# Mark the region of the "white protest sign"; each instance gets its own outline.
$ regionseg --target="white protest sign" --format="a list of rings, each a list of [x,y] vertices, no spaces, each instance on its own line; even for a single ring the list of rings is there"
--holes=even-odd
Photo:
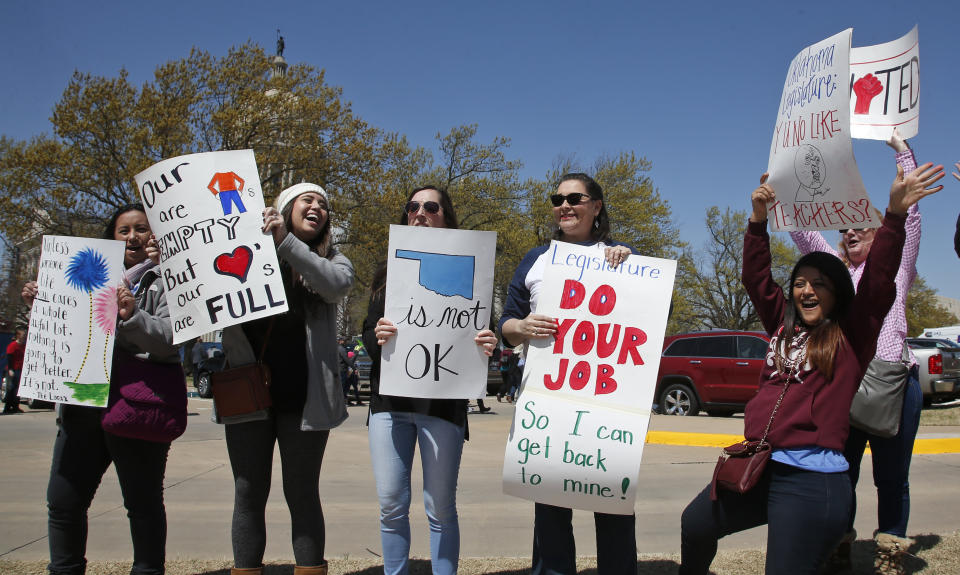
[[[19,396],[47,401],[97,407],[104,407],[107,403],[118,310],[116,289],[122,284],[125,243],[119,241],[58,236],[43,236],[41,247],[41,256],[37,280],[38,290],[31,312],[20,384]]]
[[[151,226],[159,244],[163,282],[173,325],[174,343],[180,343],[217,329],[284,312],[288,309],[273,239],[261,231],[264,202],[253,150],[202,153],[167,159],[138,174],[136,180]]]
[[[615,514],[633,514],[637,480],[650,414],[650,405],[643,410],[619,410],[608,407],[589,406],[557,395],[524,392],[517,401],[516,414],[508,441],[504,462],[504,490],[506,494],[547,504]]]
[[[601,247],[552,242],[548,249],[536,313],[558,318],[558,331],[555,338],[529,340],[521,394],[505,453],[503,482],[505,493],[540,502],[610,513],[632,514],[635,483],[647,430],[676,269],[676,261],[632,255],[616,269],[608,267]]]
[[[802,50],[794,59],[789,67],[780,104],[768,161],[769,183],[776,190],[777,200],[768,206],[771,230],[780,231],[877,227],[881,222],[874,216],[854,158],[850,130],[850,95],[846,83],[849,76],[849,57],[852,28]]]
[[[850,54],[851,134],[853,138],[888,140],[895,126],[903,138],[911,138],[917,135],[919,122],[920,80],[918,28],[914,27],[908,34],[896,40],[883,44],[852,49]]]
[[[388,251],[385,314],[397,327],[397,334],[383,346],[380,388],[381,394],[424,398],[467,399],[481,397],[485,394],[488,358],[474,340],[478,332],[487,328],[490,320],[496,239],[496,232],[488,232],[391,225]]]
[[[536,313],[558,318],[558,332],[554,339],[530,339],[524,373],[524,390],[535,389],[616,406],[622,409],[641,406],[648,411],[651,404],[664,336],[676,267],[676,261],[633,255],[615,269],[607,265],[602,248],[554,241],[548,249]]]

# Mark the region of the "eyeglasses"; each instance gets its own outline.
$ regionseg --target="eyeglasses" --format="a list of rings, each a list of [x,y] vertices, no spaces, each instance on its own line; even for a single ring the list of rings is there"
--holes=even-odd
[[[586,200],[593,200],[588,194],[576,192],[566,195],[556,194],[550,195],[550,201],[554,207],[559,207],[566,201],[571,206],[575,206]]]
[[[860,233],[860,234],[868,232],[874,228],[863,228],[861,229],[854,229],[852,230],[856,233]],[[839,232],[841,235],[845,235],[851,229],[840,229]]]
[[[422,203],[417,201],[409,201],[405,207],[406,214],[415,214],[419,212],[422,206],[426,213],[433,215],[439,213],[441,207],[439,203],[432,201],[427,201]]]

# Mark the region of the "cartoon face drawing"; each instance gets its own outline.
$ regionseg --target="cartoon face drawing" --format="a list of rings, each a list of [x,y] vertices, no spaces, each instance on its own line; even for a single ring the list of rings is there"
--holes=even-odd
[[[812,201],[815,196],[824,194],[830,189],[824,187],[826,179],[826,166],[821,152],[815,147],[809,144],[803,144],[797,150],[794,162],[795,171],[799,186],[797,193],[796,201]]]

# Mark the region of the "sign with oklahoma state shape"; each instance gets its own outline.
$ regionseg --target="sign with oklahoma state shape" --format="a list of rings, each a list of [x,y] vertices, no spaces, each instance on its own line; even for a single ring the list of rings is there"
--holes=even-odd
[[[181,156],[159,162],[136,176],[136,182],[160,251],[161,275],[173,325],[174,343],[180,343],[208,332],[255,319],[285,312],[288,308],[272,236],[262,232],[264,201],[253,150],[211,152]]]

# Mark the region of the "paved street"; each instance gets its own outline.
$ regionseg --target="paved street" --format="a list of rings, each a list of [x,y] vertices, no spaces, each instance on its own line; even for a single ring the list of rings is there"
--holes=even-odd
[[[230,531],[233,494],[232,479],[221,427],[210,422],[211,400],[191,399],[189,430],[172,446],[166,479],[166,501],[169,527],[168,558],[230,558]],[[470,439],[464,450],[458,495],[463,557],[500,556],[528,557],[531,545],[533,505],[502,494],[500,479],[504,445],[514,407],[491,398],[492,413],[470,415]],[[0,557],[7,559],[41,560],[47,557],[45,491],[52,444],[56,429],[52,411],[0,417],[0,493]],[[327,526],[327,556],[371,557],[379,553],[378,511],[368,452],[364,407],[351,407],[349,420],[331,434],[321,476],[321,490]],[[679,548],[679,522],[682,509],[708,481],[718,454],[718,448],[651,444],[645,448],[637,502],[637,535],[639,552],[677,552]],[[960,453],[915,454],[912,469],[913,508],[909,534],[953,532],[960,526]],[[90,512],[89,560],[129,559],[132,555],[128,526],[113,468],[106,475]],[[281,495],[279,456],[274,461],[274,486],[268,506],[268,560],[291,560],[289,518]],[[741,434],[742,416],[731,418],[653,416],[651,431]],[[419,464],[415,472],[414,503],[412,507],[413,555],[428,556],[427,527],[422,508]],[[875,526],[875,498],[870,481],[861,482],[858,532],[868,537]],[[591,514],[577,511],[575,518],[579,554],[595,554]],[[760,547],[764,534],[762,528],[723,540],[722,548]],[[921,438],[960,437],[959,427],[921,427]],[[863,477],[870,477],[870,463],[866,457]]]

